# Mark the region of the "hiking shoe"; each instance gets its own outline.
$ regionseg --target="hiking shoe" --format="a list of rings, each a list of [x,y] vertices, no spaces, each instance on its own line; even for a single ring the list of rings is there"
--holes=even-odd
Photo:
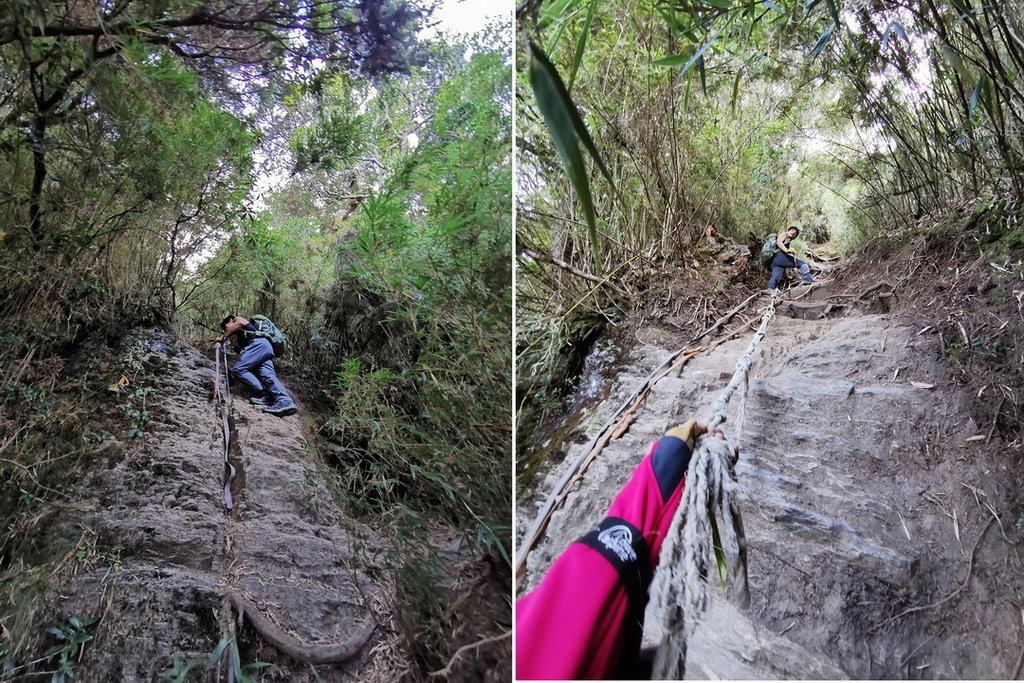
[[[273,404],[268,398],[261,396],[256,396],[249,399],[249,403],[252,405],[261,406],[269,406]]]
[[[278,402],[270,406],[264,408],[262,412],[282,417],[297,413],[297,408],[291,401],[278,401]]]

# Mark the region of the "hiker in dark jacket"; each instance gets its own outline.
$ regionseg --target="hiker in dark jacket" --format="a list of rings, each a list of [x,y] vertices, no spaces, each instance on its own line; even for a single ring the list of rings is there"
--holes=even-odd
[[[270,340],[264,337],[256,336],[257,327],[243,316],[229,315],[222,321],[221,327],[225,334],[216,341],[220,342],[230,337],[235,336],[235,349],[240,354],[232,369],[232,375],[241,382],[253,395],[249,402],[254,405],[264,406],[263,412],[280,416],[287,416],[297,412],[297,408],[276,373],[273,361],[275,355]]]
[[[796,257],[794,252],[789,245],[799,234],[799,228],[792,226],[786,230],[779,233],[776,240],[777,251],[771,263],[771,277],[767,285],[768,290],[774,290],[783,280],[786,268],[798,268],[805,283],[809,284],[813,283],[808,264]]]

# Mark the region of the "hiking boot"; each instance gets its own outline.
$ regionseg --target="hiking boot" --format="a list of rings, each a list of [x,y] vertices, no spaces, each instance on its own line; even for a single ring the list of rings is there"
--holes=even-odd
[[[260,396],[256,396],[249,399],[249,404],[257,406],[272,406],[272,401],[266,397]]]
[[[280,400],[272,405],[263,409],[263,412],[281,417],[287,416],[296,413],[297,409],[293,402],[286,400]]]

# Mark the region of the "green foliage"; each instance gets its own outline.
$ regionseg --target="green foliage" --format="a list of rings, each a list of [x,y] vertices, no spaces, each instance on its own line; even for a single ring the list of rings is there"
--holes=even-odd
[[[446,605],[443,592],[438,588],[444,584],[443,570],[436,550],[414,539],[411,534],[407,538],[410,550],[404,553],[403,562],[396,574],[396,594],[397,598],[396,621],[410,647],[412,657],[420,670],[429,671],[439,666],[436,653],[443,650],[443,633],[447,625],[445,621]],[[400,526],[408,533],[415,529],[422,529],[422,524],[406,511],[404,525]]]
[[[93,636],[88,633],[88,628],[100,620],[100,616],[96,615],[84,621],[76,616],[69,617],[65,623],[58,626],[51,627],[47,630],[58,642],[49,649],[44,656],[48,662],[56,658],[56,669],[53,673],[51,680],[55,683],[61,683],[74,676],[74,666],[79,663],[84,652],[86,643],[92,640]]]
[[[369,150],[367,116],[358,112],[360,101],[368,97],[365,86],[361,90],[354,80],[346,76],[340,76],[328,83],[318,100],[313,121],[297,128],[291,142],[295,159],[295,171],[302,172],[317,168],[327,171],[332,171],[349,167],[356,163],[360,155]]]
[[[586,148],[610,183],[611,177],[600,156],[559,74],[538,45],[529,45],[530,83],[540,109],[557,148],[561,159],[582,205],[589,232],[594,258],[593,264],[596,271],[600,272],[600,246],[598,242],[595,210],[584,160],[579,148],[580,142]],[[578,59],[574,64],[573,76],[577,73]],[[593,11],[588,14],[588,25]]]
[[[181,653],[174,653],[170,666],[161,674],[161,679],[175,683],[184,683],[189,680],[189,673],[198,668],[207,671],[216,671],[225,651],[229,651],[228,660],[235,680],[241,683],[255,683],[256,679],[253,674],[260,669],[272,665],[267,662],[257,661],[243,665],[236,640],[232,637],[225,636],[207,657],[191,657],[186,659]]]
[[[468,56],[465,44],[431,43],[431,67],[376,83],[372,91],[342,76],[295,93],[290,105],[295,134],[289,143],[298,161],[291,181],[267,198],[267,209],[229,238],[194,276],[201,284],[182,310],[186,319],[216,321],[229,312],[266,314],[288,335],[293,349],[282,369],[303,373],[325,407],[323,451],[335,473],[333,484],[353,513],[392,515],[399,504],[452,524],[489,546],[511,547],[506,518],[512,502],[504,467],[511,433],[509,321],[511,317],[510,216],[511,73],[507,45],[486,43],[486,36],[473,38],[474,51]]]
[[[482,518],[507,507],[511,492],[499,484],[510,428],[504,418],[510,405],[507,321],[511,316],[510,275],[506,256],[511,236],[508,206],[511,178],[507,150],[509,118],[505,109],[509,72],[500,52],[480,52],[438,87],[429,109],[433,115],[420,135],[420,145],[405,158],[379,194],[372,192],[355,218],[357,234],[344,250],[340,274],[388,303],[384,323],[405,335],[410,347],[395,357],[367,353],[361,361],[347,360],[337,375],[335,389],[336,413],[328,426],[341,445],[348,471],[357,470],[379,490],[361,501],[364,506],[386,510],[396,502],[439,511],[456,524],[478,530]]]

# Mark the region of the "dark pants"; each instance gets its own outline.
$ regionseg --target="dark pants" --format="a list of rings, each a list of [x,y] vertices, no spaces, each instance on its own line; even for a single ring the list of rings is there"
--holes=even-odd
[[[789,254],[779,251],[775,255],[771,264],[771,277],[767,285],[767,289],[774,289],[780,284],[784,277],[786,268],[798,268],[803,277],[803,281],[808,284],[813,283],[810,273],[809,267],[807,263]]]
[[[267,395],[271,402],[275,404],[283,400],[290,404],[292,401],[285,388],[277,376],[273,362],[274,355],[271,343],[265,338],[257,337],[250,341],[242,350],[232,369],[232,374],[254,395]]]

